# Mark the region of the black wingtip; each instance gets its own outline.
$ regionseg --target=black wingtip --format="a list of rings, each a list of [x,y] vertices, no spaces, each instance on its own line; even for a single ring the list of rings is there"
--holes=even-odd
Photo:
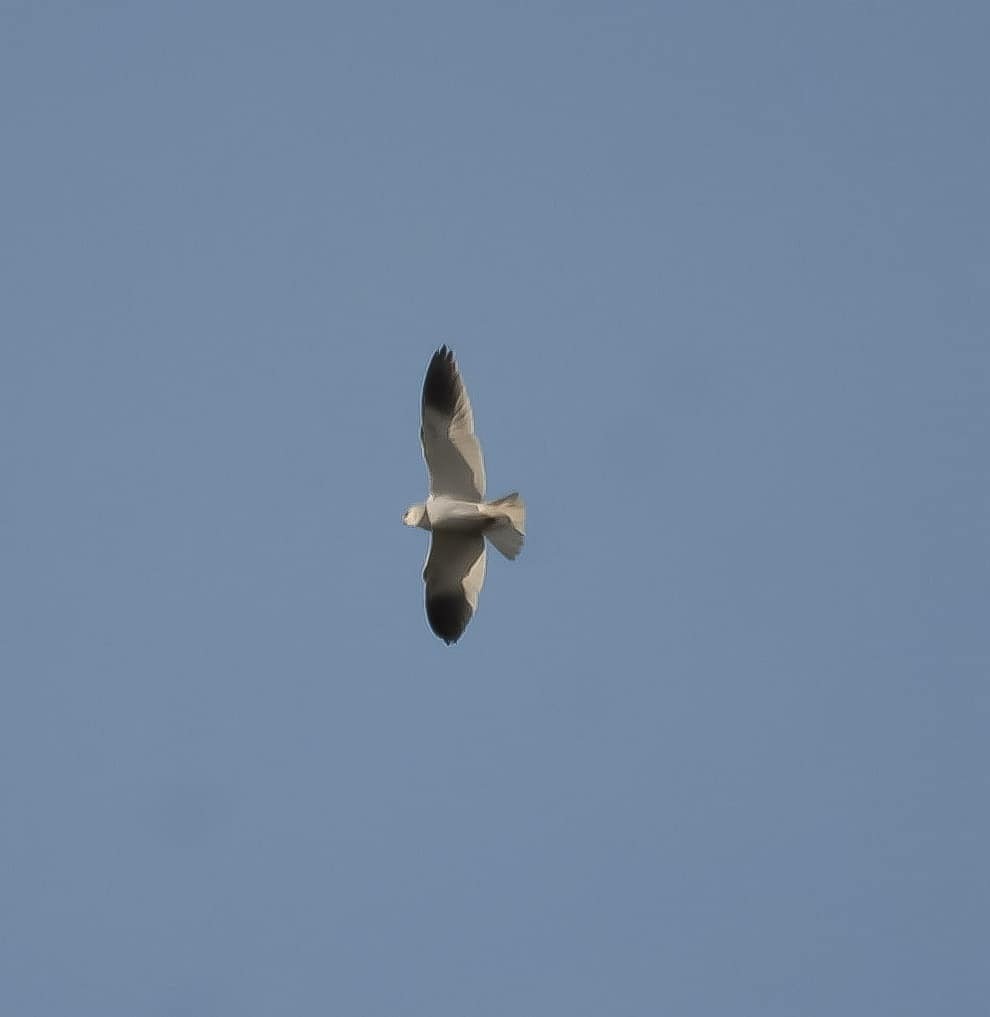
[[[428,366],[423,389],[423,404],[441,413],[449,415],[455,412],[458,393],[458,378],[456,365],[453,353],[446,345],[442,345],[433,355]]]
[[[445,595],[428,596],[426,602],[427,615],[430,626],[434,633],[448,645],[456,642],[463,633],[473,613],[465,597],[453,594]]]

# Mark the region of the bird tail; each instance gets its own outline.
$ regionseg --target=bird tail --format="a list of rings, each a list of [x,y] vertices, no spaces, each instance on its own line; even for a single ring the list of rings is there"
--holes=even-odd
[[[495,548],[508,559],[515,559],[524,544],[526,509],[525,504],[517,491],[489,503],[486,507],[493,519],[493,524],[485,533]]]

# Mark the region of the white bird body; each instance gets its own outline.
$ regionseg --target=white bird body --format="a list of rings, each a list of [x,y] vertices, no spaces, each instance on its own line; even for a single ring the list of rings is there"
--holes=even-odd
[[[443,346],[431,357],[423,389],[421,439],[430,477],[430,493],[426,502],[411,506],[402,517],[405,524],[432,532],[431,546],[424,571],[427,617],[434,632],[449,645],[460,637],[475,611],[486,568],[485,537],[507,558],[515,558],[523,546],[525,530],[525,504],[516,492],[494,501],[485,501],[485,468],[474,426],[471,405],[451,351]]]
[[[429,495],[426,504],[426,514],[431,530],[442,529],[476,532],[481,523],[498,517],[498,513],[484,503],[466,501],[443,495]]]

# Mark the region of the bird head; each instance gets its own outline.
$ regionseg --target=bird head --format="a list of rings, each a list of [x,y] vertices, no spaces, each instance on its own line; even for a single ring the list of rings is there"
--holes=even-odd
[[[408,526],[426,528],[426,508],[425,504],[416,504],[409,507],[405,512],[403,516],[403,523]]]

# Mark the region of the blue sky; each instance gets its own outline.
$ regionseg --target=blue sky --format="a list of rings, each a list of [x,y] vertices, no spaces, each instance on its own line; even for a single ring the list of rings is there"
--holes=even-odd
[[[990,75],[984,53],[990,18],[984,4],[178,4],[5,2],[0,7],[0,110],[3,125],[0,335],[0,613],[0,1011],[21,1016],[154,1014],[693,1015],[982,1014],[987,1000],[990,530]],[[436,641],[425,623],[420,576],[427,539],[399,522],[426,485],[417,439],[419,386],[430,353],[443,341],[455,348],[472,396],[493,495],[518,488],[529,502],[529,544],[517,563],[492,559],[478,614],[455,648]]]

